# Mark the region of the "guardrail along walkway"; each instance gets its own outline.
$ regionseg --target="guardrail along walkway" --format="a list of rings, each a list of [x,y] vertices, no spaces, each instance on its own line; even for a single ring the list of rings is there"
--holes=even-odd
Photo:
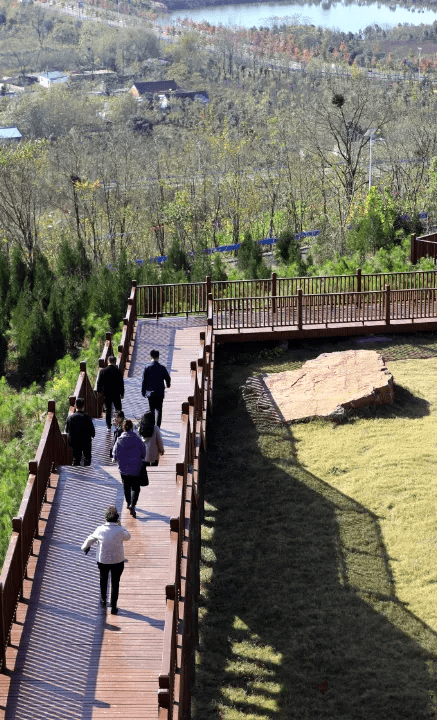
[[[140,396],[142,373],[152,348],[158,349],[171,374],[172,384],[164,403],[162,431],[166,451],[158,468],[149,468],[150,486],[142,489],[134,520],[126,509],[118,468],[109,459],[111,436],[107,433],[104,419],[94,420],[96,431],[91,468],[62,466],[56,492],[49,493],[49,512],[40,525],[46,525],[37,561],[30,564],[29,571],[32,581],[26,581],[23,600],[19,604],[7,658],[7,672],[0,677],[0,718],[23,720],[123,719],[158,718],[158,678],[161,669],[166,598],[165,589],[169,572],[170,518],[174,513],[180,490],[176,484],[175,466],[179,447],[182,402],[188,398],[190,382],[190,362],[198,357],[200,331],[206,327],[205,317],[139,321],[123,406],[126,416],[138,419],[146,408],[146,401]],[[80,548],[85,538],[102,522],[104,509],[113,502],[122,512],[122,522],[133,536],[125,546],[127,561],[121,581],[118,616],[99,605],[99,581],[94,549],[86,557]]]

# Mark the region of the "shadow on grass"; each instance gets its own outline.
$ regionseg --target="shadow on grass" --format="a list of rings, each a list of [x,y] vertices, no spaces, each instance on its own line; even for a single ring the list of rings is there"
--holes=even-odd
[[[391,405],[370,406],[350,411],[345,417],[345,422],[352,422],[357,419],[370,418],[379,418],[383,419],[398,418],[409,418],[411,419],[424,417],[430,414],[430,403],[426,400],[413,394],[406,388],[399,384],[395,383],[394,388],[394,400]]]
[[[231,408],[221,388],[218,371],[215,386],[215,415],[208,434],[208,480],[205,491],[206,505],[203,533],[203,563],[200,634],[194,720],[261,720],[265,718],[289,720],[418,720],[437,717],[436,684],[437,634],[397,599],[394,580],[377,516],[358,503],[297,465],[293,459],[293,438],[288,428],[255,422],[242,402]]]

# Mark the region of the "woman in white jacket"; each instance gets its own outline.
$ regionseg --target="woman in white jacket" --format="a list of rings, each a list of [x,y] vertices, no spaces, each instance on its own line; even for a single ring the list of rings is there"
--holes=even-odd
[[[105,513],[105,524],[98,527],[86,540],[82,546],[82,550],[87,554],[93,544],[98,543],[96,555],[100,576],[101,603],[102,607],[106,606],[107,589],[109,574],[111,572],[111,614],[117,614],[118,610],[117,605],[120,579],[124,569],[125,560],[123,543],[131,538],[130,533],[120,524],[118,511],[115,506],[109,506]]]

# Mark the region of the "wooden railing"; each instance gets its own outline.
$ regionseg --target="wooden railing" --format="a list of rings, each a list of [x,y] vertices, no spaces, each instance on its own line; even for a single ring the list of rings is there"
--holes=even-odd
[[[134,333],[134,328],[137,316],[136,311],[136,306],[137,302],[136,298],[137,290],[137,282],[133,280],[131,293],[128,302],[127,314],[123,320],[123,330],[119,346],[118,344],[117,365],[124,374],[130,355],[131,345]]]
[[[199,592],[200,526],[203,514],[203,463],[207,414],[211,407],[213,352],[213,329],[210,323],[206,332],[200,333],[200,348],[197,360],[190,363],[191,385],[187,401],[182,406],[179,456],[176,466],[176,484],[181,487],[180,503],[170,521],[170,572],[166,590],[166,606],[162,668],[159,678],[158,707],[160,720],[189,720],[191,704],[191,689],[194,678],[195,650],[198,635],[197,622],[197,608]],[[212,319],[212,306],[208,313]]]
[[[299,329],[304,325],[321,325],[376,322],[383,321],[388,325],[392,320],[437,318],[436,296],[437,290],[433,288],[394,290],[387,285],[384,290],[358,292],[329,293],[306,295],[299,289],[296,295],[288,296],[241,298],[211,299],[213,310],[215,330],[253,328],[295,326]]]
[[[23,594],[23,582],[26,576],[28,560],[32,550],[34,540],[38,533],[38,524],[47,489],[50,483],[50,478],[58,465],[71,463],[72,457],[65,433],[61,432],[55,412],[55,404],[52,399],[48,404],[48,412],[42,436],[34,460],[29,462],[29,477],[17,515],[12,521],[12,534],[0,577],[0,670],[6,669],[6,649],[15,617],[17,606]],[[76,398],[81,396],[85,402],[85,409],[91,417],[101,417],[101,407],[88,377],[85,362],[81,362],[79,375],[73,395],[69,398],[70,406],[69,413],[73,412]],[[136,317],[135,297],[136,293],[136,283],[134,283],[129,301],[118,358],[120,368],[124,368],[128,361],[130,348]],[[112,342],[108,332],[101,360],[112,354]]]
[[[23,585],[28,561],[38,529],[38,522],[51,475],[56,465],[71,463],[71,454],[65,435],[61,433],[56,416],[54,400],[48,402],[48,412],[42,436],[34,459],[29,464],[29,477],[19,510],[12,522],[13,531],[0,577],[0,669],[5,670],[6,656],[6,646],[9,641],[11,628],[15,618],[16,609],[23,592]]]
[[[422,257],[427,257],[437,260],[437,233],[433,233],[425,236],[417,237],[414,233],[411,237],[411,248],[410,259],[412,264],[416,264]]]
[[[136,315],[149,317],[154,316],[188,314],[206,312],[206,308],[208,289],[206,283],[201,282],[197,283],[191,283],[160,285],[138,286],[136,296]]]
[[[316,296],[346,293],[357,293],[377,291],[384,291],[387,284],[393,290],[432,288],[437,286],[437,270],[363,274],[359,268],[353,275],[278,278],[274,272],[270,278],[261,280],[228,281],[212,282],[210,277],[206,278],[204,283],[156,286],[138,286],[136,294],[136,311],[138,315],[153,316],[199,313],[207,313],[207,298],[211,293],[215,301],[224,300],[220,307],[235,308],[234,300],[250,303],[256,298],[265,301],[270,298],[273,313],[277,297],[284,299],[297,296],[300,290],[304,296],[312,295]],[[264,309],[259,303],[259,311]]]

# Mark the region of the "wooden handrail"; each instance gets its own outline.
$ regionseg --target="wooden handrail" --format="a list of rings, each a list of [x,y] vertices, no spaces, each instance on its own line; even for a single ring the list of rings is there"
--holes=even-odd
[[[0,577],[0,670],[6,669],[6,649],[15,615],[17,605],[22,596],[24,579],[27,569],[27,565],[38,530],[38,524],[47,489],[50,483],[50,476],[56,465],[71,464],[71,451],[68,446],[66,434],[61,431],[56,414],[55,402],[51,399],[48,403],[48,411],[40,442],[34,460],[29,461],[29,475],[17,516],[12,519],[13,530]],[[99,406],[89,380],[85,362],[81,362],[74,394],[69,397],[69,413],[73,412],[76,399],[80,397],[84,398],[86,411],[93,417],[98,417]],[[136,283],[134,281],[131,294],[130,313],[126,342],[130,343],[134,328]],[[112,353],[112,336],[108,333],[106,339],[105,348],[98,365],[107,361],[107,357]]]
[[[170,580],[166,588],[166,609],[162,666],[159,678],[158,705],[159,718],[177,720],[189,717],[189,709],[191,702],[192,660],[197,633],[197,604],[200,545],[197,539],[200,535],[200,520],[203,513],[198,489],[199,477],[199,453],[204,444],[207,410],[211,403],[213,346],[212,299],[208,298],[211,308],[211,321],[206,331],[200,332],[198,360],[190,363],[190,384],[187,401],[182,404],[179,452],[176,465],[176,482],[182,489],[175,516],[170,519]]]

